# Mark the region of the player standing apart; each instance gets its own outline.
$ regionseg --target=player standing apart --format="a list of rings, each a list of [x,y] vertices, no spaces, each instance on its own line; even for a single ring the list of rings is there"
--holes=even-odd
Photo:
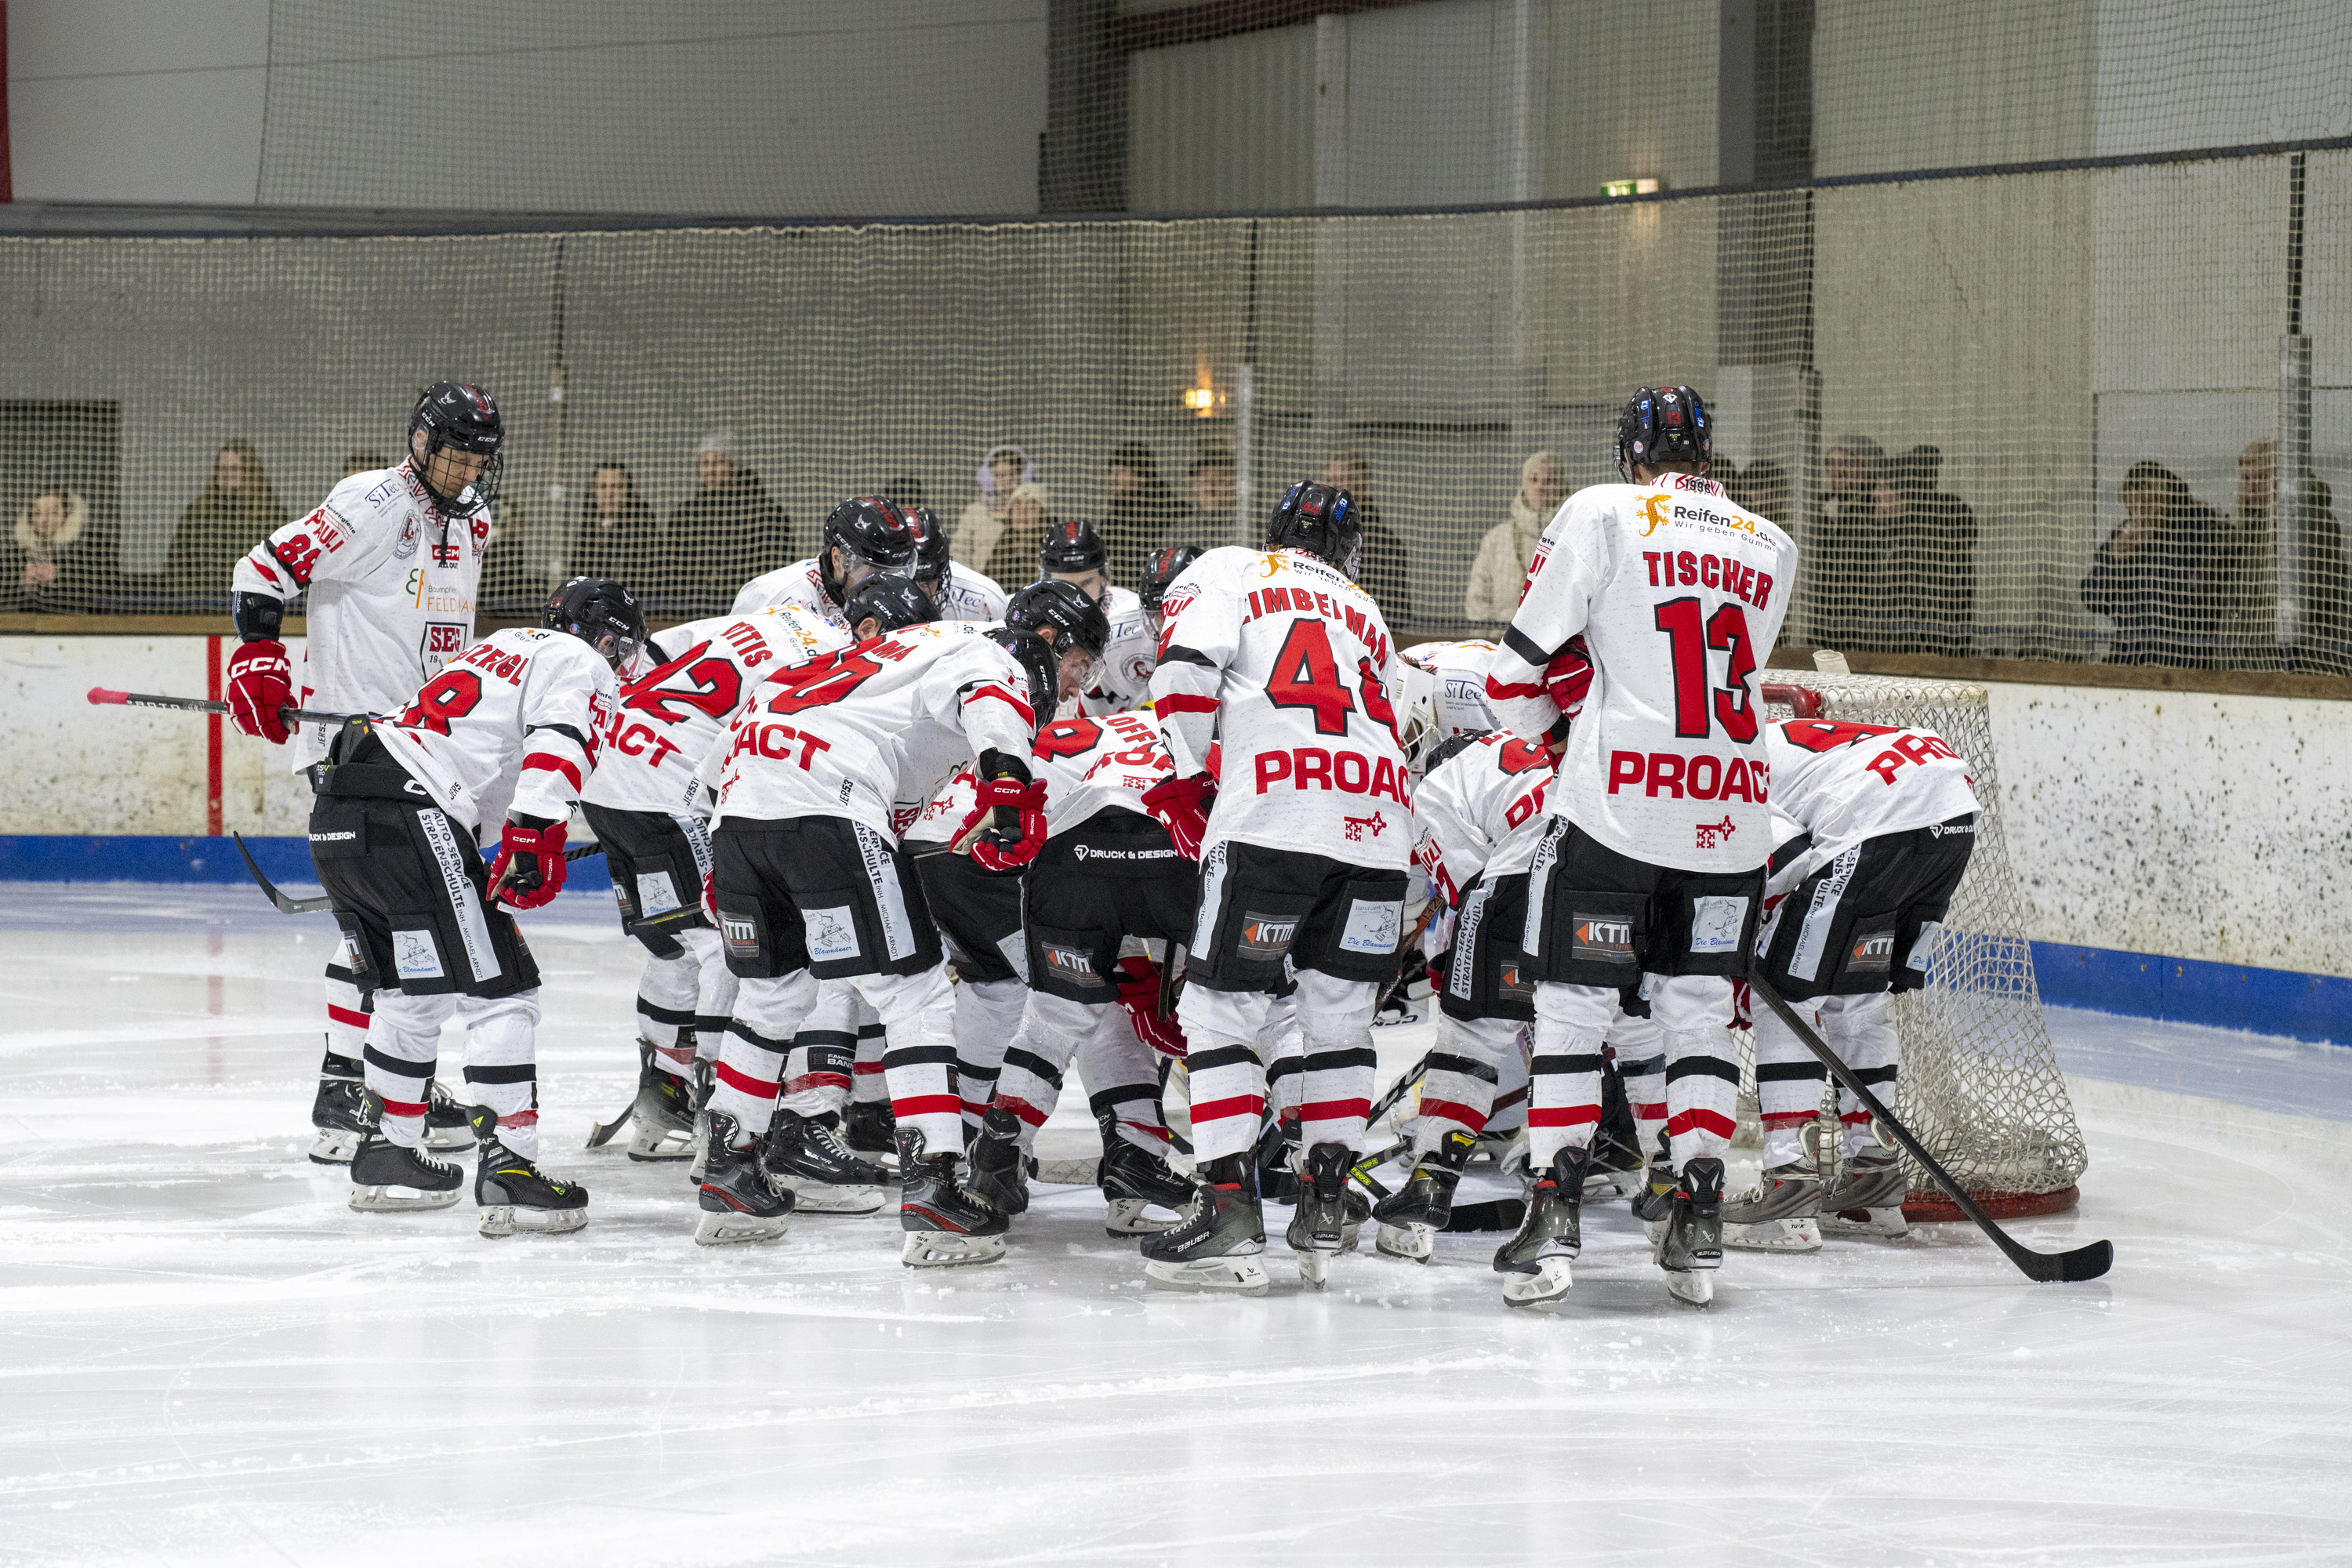
[[[1507,727],[1524,735],[1549,734],[1559,712],[1544,682],[1554,658],[1580,632],[1593,668],[1588,702],[1566,740],[1543,839],[1530,866],[1524,946],[1538,976],[1528,1121],[1534,1188],[1521,1229],[1496,1256],[1508,1304],[1532,1306],[1565,1297],[1580,1241],[1578,1208],[1601,1109],[1601,1047],[1622,987],[1640,984],[1665,1043],[1672,1190],[1643,1214],[1674,1295],[1703,1305],[1720,1259],[1723,1159],[1731,1133],[1738,1073],[1728,1043],[1733,977],[1743,973],[1759,910],[1770,829],[1768,762],[1755,673],[1777,638],[1793,582],[1797,548],[1775,525],[1732,504],[1711,479],[1709,417],[1696,393],[1680,386],[1641,389],[1622,410],[1615,451],[1623,483],[1586,488],[1565,504],[1543,534],[1519,608],[1489,668],[1488,700]]]

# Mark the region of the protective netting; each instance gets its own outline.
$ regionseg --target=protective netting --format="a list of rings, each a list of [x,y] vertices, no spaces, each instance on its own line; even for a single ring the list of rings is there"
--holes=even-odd
[[[2042,1014],[2021,901],[2008,855],[1997,763],[1984,689],[1966,683],[1773,669],[1770,683],[1808,689],[1821,698],[1820,717],[1836,721],[1930,729],[1968,759],[1979,806],[1975,850],[1927,961],[1927,984],[1895,1000],[1894,1014],[1902,1050],[1894,1112],[1973,1196],[1996,1212],[2033,1212],[2066,1205],[2087,1163],[2085,1148]],[[1924,1171],[1907,1157],[1913,1217],[1958,1217]],[[1752,1050],[1742,1030],[1741,1125],[1753,1136],[1757,1111]],[[1838,1150],[1833,1085],[1824,1094],[1822,1158],[1833,1169]],[[1767,706],[1772,720],[1791,717],[1791,708],[1777,701]]]

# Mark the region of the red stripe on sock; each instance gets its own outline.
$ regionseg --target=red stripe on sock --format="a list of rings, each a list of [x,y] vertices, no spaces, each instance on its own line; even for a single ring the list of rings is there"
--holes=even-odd
[[[714,1064],[716,1079],[740,1092],[759,1099],[774,1100],[778,1094],[779,1085],[776,1081],[765,1080],[747,1075],[721,1060]]]
[[[1192,1117],[1194,1123],[1246,1116],[1254,1119],[1263,1117],[1265,1103],[1263,1096],[1244,1095],[1195,1104],[1192,1109]]]
[[[368,1028],[371,1021],[368,1014],[330,1004],[327,1009],[331,1021],[364,1031]]]
[[[1870,1112],[1858,1110],[1853,1112],[1841,1114],[1840,1121],[1843,1125],[1849,1126],[1867,1125],[1872,1120]]]
[[[847,1076],[836,1073],[810,1073],[788,1079],[784,1085],[784,1091],[789,1094],[797,1094],[816,1089],[848,1089],[851,1080]]]
[[[1727,1139],[1734,1135],[1736,1129],[1732,1121],[1719,1112],[1694,1108],[1669,1120],[1667,1130],[1670,1137],[1678,1136],[1693,1131],[1707,1132]]]
[[[1783,1112],[1766,1114],[1760,1118],[1761,1125],[1767,1129],[1783,1130],[1800,1127],[1816,1119],[1818,1111]]]
[[[511,1114],[499,1116],[497,1125],[503,1128],[536,1127],[541,1114],[537,1109],[526,1109]]]
[[[895,1117],[902,1121],[914,1116],[929,1114],[961,1115],[962,1102],[954,1093],[905,1098],[893,1097],[891,1103]]]
[[[1420,1112],[1423,1116],[1453,1121],[1475,1133],[1482,1131],[1486,1121],[1486,1115],[1459,1103],[1424,1098],[1420,1103]]]
[[[383,1102],[383,1115],[396,1118],[421,1118],[426,1115],[429,1107],[426,1103],[396,1101],[386,1099]]]
[[[1527,1115],[1528,1127],[1565,1127],[1599,1122],[1601,1109],[1597,1105],[1531,1108]]]
[[[1653,1103],[1634,1103],[1630,1108],[1638,1121],[1657,1121],[1664,1120],[1667,1114],[1667,1107],[1664,1102]]]
[[[1336,1121],[1368,1118],[1370,1105],[1369,1099],[1358,1098],[1339,1100],[1301,1103],[1298,1112],[1301,1122]]]
[[[993,1102],[994,1107],[1012,1110],[1025,1124],[1041,1129],[1047,1120],[1047,1113],[1026,1101],[1000,1094]]]
[[[867,1061],[861,1060],[855,1063],[854,1070],[856,1075],[861,1076],[880,1074],[885,1071],[884,1064],[878,1060]]]

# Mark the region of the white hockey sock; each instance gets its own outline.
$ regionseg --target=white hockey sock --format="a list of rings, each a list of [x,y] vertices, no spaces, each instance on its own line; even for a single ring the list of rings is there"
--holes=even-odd
[[[1429,1152],[1451,1131],[1458,1128],[1475,1136],[1485,1130],[1493,1107],[1505,1057],[1516,1055],[1517,1024],[1507,1020],[1460,1021],[1440,1012],[1436,1047],[1429,1056],[1421,1090],[1413,1145],[1416,1156]]]
[[[1029,992],[1023,981],[1016,978],[989,982],[964,981],[956,986],[954,1008],[957,1087],[965,1125],[976,1130],[992,1102],[1010,1042],[1020,1028]]]
[[[1112,1120],[1115,1135],[1137,1147],[1163,1155],[1171,1142],[1160,1106],[1158,1064],[1154,1052],[1137,1037],[1126,1009],[1115,1005],[1100,1008],[1100,1016],[1076,1054],[1079,1071],[1089,1094],[1089,1110],[1098,1121],[1107,1115]]]
[[[860,975],[851,982],[876,1010],[887,1033],[883,1061],[896,1123],[901,1133],[910,1129],[922,1133],[927,1156],[960,1152],[963,1149],[961,1106],[955,1080],[954,997],[943,966],[913,976]]]
[[[806,1118],[821,1117],[841,1110],[849,1098],[856,1059],[856,1024],[864,1006],[863,999],[846,981],[818,981],[816,1001],[794,1034],[787,1055],[779,1108]],[[875,1078],[880,1077],[877,1050]]]
[[[785,1056],[793,1036],[817,1000],[817,982],[804,970],[782,977],[743,979],[738,990],[733,1018],[720,1045],[709,1110],[732,1117],[743,1133],[755,1138],[767,1131],[778,1096]]]
[[[540,1015],[538,987],[503,998],[459,1000],[456,1010],[466,1024],[466,1079],[470,1103],[487,1107],[496,1113],[498,1140],[511,1152],[535,1162],[540,1146],[535,1071],[535,1032]]]
[[[1019,1030],[1003,1055],[1002,1074],[994,1088],[993,1105],[1012,1110],[1021,1121],[1021,1145],[1024,1152],[1034,1150],[1036,1132],[1056,1107],[1068,1065],[1096,1027],[1098,1016],[1109,1009],[1104,1005],[1089,1005],[1040,992],[1030,993]]]
[[[456,1011],[458,999],[454,994],[410,995],[394,987],[377,990],[373,1021],[364,1052],[364,1085],[382,1100],[381,1131],[389,1142],[404,1147],[421,1147],[442,1024]]]

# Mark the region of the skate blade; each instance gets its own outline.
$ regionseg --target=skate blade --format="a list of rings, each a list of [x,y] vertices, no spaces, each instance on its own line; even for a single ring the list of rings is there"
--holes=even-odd
[[[1007,1249],[1004,1237],[977,1237],[953,1232],[920,1230],[906,1232],[902,1247],[902,1263],[911,1268],[939,1268],[980,1265],[1000,1260]]]
[[[1337,1253],[1310,1248],[1296,1251],[1295,1257],[1301,1283],[1311,1290],[1328,1290],[1331,1260]]]
[[[777,1239],[785,1234],[788,1223],[787,1216],[755,1216],[730,1210],[723,1212],[704,1212],[699,1215],[693,1239],[696,1245],[709,1247],[757,1243]]]
[[[1426,1265],[1433,1255],[1433,1237],[1437,1227],[1430,1224],[1412,1222],[1399,1226],[1383,1222],[1378,1227],[1376,1247],[1380,1255]]]
[[[1181,1264],[1147,1258],[1145,1265],[1147,1285],[1153,1289],[1180,1292],[1263,1297],[1270,1288],[1270,1279],[1257,1254],[1239,1254]]]
[[[878,1211],[887,1199],[881,1187],[824,1184],[803,1178],[784,1177],[778,1184],[794,1194],[797,1213],[822,1215],[865,1215]]]
[[[1643,1224],[1646,1237],[1653,1248],[1654,1254],[1658,1247],[1663,1243],[1667,1228],[1667,1222],[1664,1220],[1644,1220]]]
[[[1182,1221],[1177,1218],[1162,1219],[1146,1217],[1146,1210],[1153,1206],[1149,1200],[1129,1198],[1108,1199],[1105,1224],[1108,1236],[1114,1240],[1158,1233],[1172,1228]]]
[[[353,1158],[362,1135],[359,1132],[330,1129],[318,1129],[308,1157],[310,1162],[323,1165],[348,1165]]]
[[[1811,1217],[1781,1219],[1745,1224],[1727,1220],[1723,1227],[1722,1245],[1727,1248],[1760,1252],[1805,1253],[1818,1252],[1822,1247],[1820,1221]]]
[[[641,1120],[641,1131],[631,1140],[626,1157],[635,1162],[650,1163],[692,1160],[696,1152],[690,1129],[660,1129],[644,1128]]]
[[[1832,1213],[1825,1211],[1820,1221],[1821,1228],[1830,1234],[1892,1238],[1906,1236],[1910,1228],[1899,1206],[1885,1208],[1850,1209]]]
[[[1712,1271],[1665,1269],[1664,1273],[1668,1289],[1673,1299],[1693,1306],[1705,1307],[1711,1303],[1714,1290]]]
[[[588,1220],[587,1209],[545,1210],[527,1208],[512,1205],[485,1205],[480,1211],[479,1233],[486,1237],[501,1237],[518,1235],[547,1235],[568,1234],[583,1228]]]
[[[460,1190],[457,1187],[438,1191],[389,1184],[353,1187],[349,1207],[357,1212],[382,1213],[416,1212],[443,1209],[455,1205],[460,1199]]]
[[[424,1148],[435,1152],[470,1151],[477,1147],[477,1140],[469,1128],[440,1128],[428,1130],[424,1140]]]
[[[1533,1271],[1509,1273],[1503,1282],[1502,1294],[1506,1306],[1521,1309],[1542,1307],[1567,1298],[1572,1288],[1571,1258],[1559,1257],[1543,1258]]]

